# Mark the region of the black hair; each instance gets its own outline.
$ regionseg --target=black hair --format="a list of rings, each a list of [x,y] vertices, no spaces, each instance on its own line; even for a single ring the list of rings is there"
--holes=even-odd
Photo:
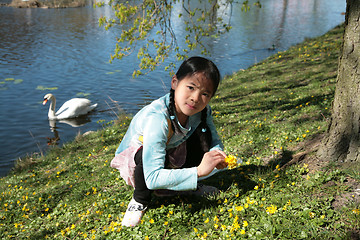
[[[220,73],[218,69],[215,64],[211,61],[207,59],[202,57],[195,56],[185,60],[181,65],[175,75],[178,81],[180,81],[186,77],[190,76],[196,73],[202,73],[208,79],[212,81],[213,89],[213,94],[214,96],[220,82]],[[208,110],[206,106],[201,113],[201,121],[194,133],[198,136],[203,153],[204,152],[208,152],[210,148],[212,139],[211,132],[206,122],[207,118]],[[169,106],[170,117],[173,121],[175,114],[175,102],[174,97],[175,91],[172,89],[170,89],[170,108]],[[172,122],[172,127],[174,131],[178,126]]]

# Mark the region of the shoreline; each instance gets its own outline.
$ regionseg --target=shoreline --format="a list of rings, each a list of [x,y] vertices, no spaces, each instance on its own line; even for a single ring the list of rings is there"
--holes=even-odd
[[[54,0],[50,1],[38,0],[13,0],[9,2],[8,1],[4,2],[0,2],[0,7],[4,7],[25,8],[42,8],[46,9],[51,8],[70,8],[83,7],[87,5],[88,4],[88,0],[75,0],[77,1],[67,0],[62,1]]]

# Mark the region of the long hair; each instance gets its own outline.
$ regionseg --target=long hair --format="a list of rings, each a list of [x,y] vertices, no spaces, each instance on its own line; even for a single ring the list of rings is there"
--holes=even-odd
[[[190,76],[196,73],[202,73],[208,79],[212,81],[213,85],[213,96],[217,89],[220,82],[220,74],[218,69],[214,63],[206,58],[196,56],[186,59],[181,65],[175,75],[178,81],[180,81],[186,77]],[[203,153],[204,152],[208,152],[210,148],[212,139],[211,133],[209,128],[206,122],[208,113],[207,106],[201,111],[201,121],[194,133],[198,136]],[[174,98],[175,92],[172,88],[170,91],[170,105],[169,110],[171,119],[175,114],[175,102]],[[178,129],[177,123],[174,127],[173,122],[172,125],[174,132],[176,127]]]

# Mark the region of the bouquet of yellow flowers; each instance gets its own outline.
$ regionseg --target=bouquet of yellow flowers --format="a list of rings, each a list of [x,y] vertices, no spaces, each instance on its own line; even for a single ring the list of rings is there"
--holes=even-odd
[[[225,161],[228,165],[228,169],[233,169],[237,167],[237,161],[236,157],[235,157],[232,155],[228,155],[225,159]]]

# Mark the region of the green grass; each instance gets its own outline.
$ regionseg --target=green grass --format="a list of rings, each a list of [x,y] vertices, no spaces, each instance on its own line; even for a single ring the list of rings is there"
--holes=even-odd
[[[342,39],[343,27],[338,27],[321,37],[307,40],[285,52],[281,52],[250,68],[225,77],[216,96],[212,101],[215,122],[225,145],[225,151],[242,159],[243,163],[238,168],[226,171],[212,177],[205,182],[222,190],[219,195],[206,198],[175,197],[162,199],[155,197],[140,225],[134,228],[122,228],[120,224],[128,202],[132,196],[132,190],[109,165],[114,153],[131,119],[123,116],[115,123],[93,134],[81,136],[60,148],[55,147],[44,156],[35,155],[19,161],[16,169],[6,177],[0,179],[0,235],[2,239],[233,239],[348,239],[359,234],[359,197],[354,190],[360,186],[359,168],[344,168],[333,163],[323,168],[316,167],[316,156],[309,143],[323,133],[327,126],[335,87],[337,64]],[[302,161],[288,162],[305,151],[307,156]]]

